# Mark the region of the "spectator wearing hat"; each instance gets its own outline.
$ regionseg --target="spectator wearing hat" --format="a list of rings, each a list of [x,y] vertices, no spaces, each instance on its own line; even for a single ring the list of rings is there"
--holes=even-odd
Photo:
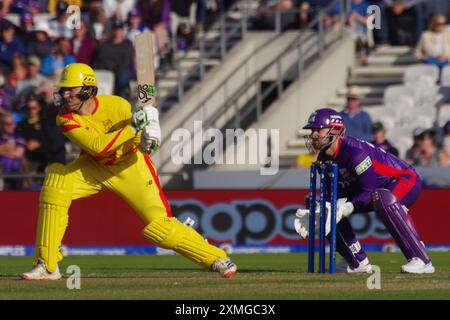
[[[74,36],[71,40],[71,47],[72,51],[71,54],[75,56],[77,62],[84,63],[90,65],[92,64],[92,61],[97,48],[96,41],[89,35],[86,22],[83,19],[80,23],[80,28],[74,30]]]
[[[52,19],[49,21],[49,25],[50,29],[54,32],[56,38],[65,37],[63,38],[71,39],[73,36],[73,30],[72,28],[68,28],[66,24],[69,17],[69,15],[67,12],[68,5],[65,1],[60,1],[57,5],[57,12],[56,17]]]
[[[23,11],[20,15],[20,27],[17,32],[17,35],[21,40],[24,44],[28,44],[31,40],[33,38],[34,24],[34,18],[32,13],[28,11]]]
[[[127,20],[127,39],[131,41],[132,42],[134,42],[134,37],[139,34],[147,30],[151,30],[150,26],[147,24],[143,23],[142,16],[138,10],[134,9],[129,12]]]
[[[52,53],[53,43],[51,39],[52,33],[49,27],[47,22],[43,21],[39,21],[34,27],[33,37],[28,44],[28,52],[29,56],[34,55],[40,58],[41,60]]]
[[[364,140],[369,142],[373,140],[372,133],[372,121],[370,115],[366,112],[361,109],[361,90],[356,86],[351,86],[347,94],[347,103],[345,109],[341,112],[346,128],[346,134],[352,137]]]
[[[61,37],[55,41],[54,49],[54,53],[47,56],[42,60],[41,71],[42,74],[49,77],[54,77],[58,78],[60,73],[66,65],[76,62],[76,60],[74,56],[70,54],[71,48],[70,42],[67,38]]]
[[[155,34],[151,29],[149,25],[143,22],[142,16],[137,9],[134,9],[129,12],[127,21],[126,38],[134,44],[135,36],[145,31],[151,32],[153,40],[153,43],[156,43],[156,38]],[[159,59],[160,59],[157,48],[156,46],[153,46],[153,57],[154,61],[155,69],[159,69]]]
[[[11,114],[4,114],[0,119],[0,170],[5,174],[16,173],[20,173],[22,169],[22,166],[25,153],[25,141],[21,135],[16,132],[16,125]],[[22,181],[18,179],[4,179],[5,189],[14,190],[20,189],[22,185]]]
[[[25,46],[21,40],[15,35],[15,29],[13,24],[9,23],[5,24],[1,30],[0,49],[0,65],[7,73],[11,72],[13,59],[15,55],[19,54],[26,55],[26,50]]]
[[[372,142],[375,146],[379,147],[388,152],[398,157],[399,153],[397,149],[394,147],[392,145],[386,138],[386,131],[382,123],[380,122],[374,122],[372,126],[372,132],[374,140]]]
[[[13,13],[17,13],[21,14],[22,12],[26,11],[30,12],[34,14],[37,14],[41,12],[41,5],[40,0],[14,0],[13,2],[12,11]]]
[[[41,62],[38,56],[30,56],[27,61],[27,75],[25,79],[20,80],[17,82],[16,95],[27,97],[32,93],[38,90],[42,90],[42,87],[49,87],[50,84],[46,77],[40,74]]]
[[[129,81],[133,78],[135,78],[134,63],[134,49],[132,43],[126,38],[125,27],[124,23],[120,20],[116,20],[113,25],[113,35],[111,39],[104,44],[99,46],[95,57],[93,65],[95,69],[104,69],[112,71],[115,76],[115,93],[123,97],[129,97]]]

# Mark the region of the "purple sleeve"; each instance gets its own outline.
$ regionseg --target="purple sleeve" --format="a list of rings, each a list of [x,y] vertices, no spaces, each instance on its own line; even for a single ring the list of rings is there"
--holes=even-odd
[[[372,160],[369,154],[365,152],[362,152],[353,159],[352,164],[352,168],[353,173],[357,178],[357,183],[356,188],[358,188],[356,193],[357,195],[350,200],[354,206],[356,212],[366,207],[371,201],[371,193],[376,190],[377,185],[376,182],[376,176],[373,165]]]

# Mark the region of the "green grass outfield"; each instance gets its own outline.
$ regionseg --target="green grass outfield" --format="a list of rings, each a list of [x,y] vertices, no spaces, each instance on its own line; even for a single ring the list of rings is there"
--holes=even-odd
[[[239,272],[231,279],[223,279],[217,274],[203,270],[181,256],[114,256],[66,257],[59,267],[64,273],[68,266],[74,264],[81,268],[81,290],[67,290],[65,277],[59,281],[21,281],[18,276],[21,272],[30,270],[31,257],[0,257],[0,299],[179,299],[183,300],[196,299],[366,299],[450,299],[450,253],[431,253],[437,272],[433,275],[417,275],[401,274],[398,269],[405,261],[400,253],[370,253],[371,262],[381,268],[381,290],[369,290],[366,285],[367,278],[371,275],[352,275],[346,274],[328,275],[306,274],[307,256],[304,252],[298,254],[258,254],[232,255],[233,259],[239,267]]]

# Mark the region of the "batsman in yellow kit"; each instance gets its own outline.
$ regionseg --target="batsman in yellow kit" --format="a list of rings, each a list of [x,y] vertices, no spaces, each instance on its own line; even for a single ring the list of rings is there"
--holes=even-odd
[[[61,108],[56,120],[57,124],[67,138],[82,149],[79,157],[68,165],[52,164],[47,167],[44,183],[40,196],[39,211],[33,267],[32,271],[21,274],[24,280],[57,280],[61,278],[57,263],[63,259],[59,249],[68,224],[68,211],[73,200],[90,196],[105,190],[114,192],[126,201],[142,219],[146,225],[142,232],[143,237],[159,247],[173,250],[205,268],[218,272],[226,278],[233,276],[237,269],[236,265],[229,259],[224,251],[210,244],[191,227],[184,224],[172,217],[169,204],[161,188],[155,168],[149,156],[159,148],[161,140],[158,109],[151,105],[147,105],[133,114],[130,103],[121,97],[112,95],[97,95],[97,83],[94,71],[87,64],[76,63],[65,66],[59,83],[55,85],[59,89],[55,95],[55,101]]]

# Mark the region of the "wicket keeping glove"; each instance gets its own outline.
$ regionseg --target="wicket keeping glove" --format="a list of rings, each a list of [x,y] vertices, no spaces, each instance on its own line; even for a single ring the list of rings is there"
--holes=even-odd
[[[296,213],[296,217],[294,221],[294,226],[297,233],[304,239],[309,236],[309,217],[310,209],[298,209]],[[347,202],[347,198],[341,198],[337,200],[336,207],[336,225],[344,217],[348,216],[353,212],[354,208],[353,204],[351,202]],[[326,202],[326,214],[325,233],[327,236],[330,231],[331,219],[331,206],[330,202]],[[315,233],[318,234],[320,226],[320,202],[318,201],[316,202],[315,219]]]

